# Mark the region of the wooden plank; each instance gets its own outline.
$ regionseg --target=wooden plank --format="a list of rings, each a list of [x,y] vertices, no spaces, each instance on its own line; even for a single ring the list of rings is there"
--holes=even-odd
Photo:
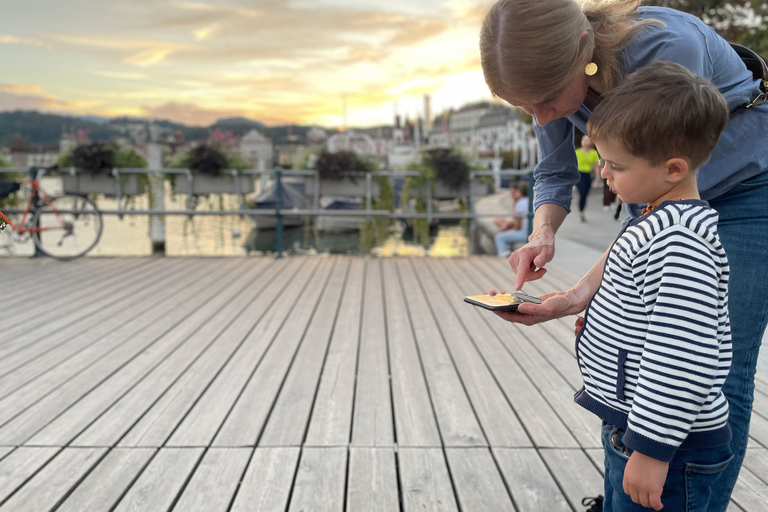
[[[752,413],[749,428],[749,436],[762,445],[768,447],[768,419],[758,414]]]
[[[585,497],[597,496],[603,494],[604,490],[603,477],[591,462],[586,454],[582,450],[566,449],[541,449],[539,452],[550,472],[554,477],[574,510],[581,510],[581,500]]]
[[[504,392],[533,442],[537,446],[560,447],[576,447],[580,445],[555,411],[529,377],[526,371],[513,356],[513,354],[501,340],[509,337],[509,324],[488,312],[462,303],[456,311]],[[454,278],[445,280],[449,296],[460,298],[465,295],[467,290],[477,285],[463,269],[454,265],[440,264],[440,273]]]
[[[66,306],[71,302],[87,298],[108,287],[116,286],[123,279],[130,278],[131,273],[148,265],[137,260],[126,265],[115,261],[110,265],[96,263],[76,269],[63,269],[55,275],[36,280],[37,274],[24,281],[18,293],[7,292],[8,308],[3,310],[1,318],[8,329],[46,313],[50,313]]]
[[[558,347],[554,338],[543,330],[543,326],[520,326],[512,324],[481,310],[479,313],[485,313],[484,318],[507,348],[510,354],[532,382],[582,447],[600,447],[600,420],[593,414],[573,402],[573,395],[576,389],[569,380],[574,376],[566,378],[564,370],[565,366],[578,374],[579,388],[581,387],[581,378],[575,359]],[[469,261],[464,260],[461,265],[454,263],[444,263],[450,275],[467,275],[470,281],[464,281],[466,287],[473,281],[484,287],[489,287],[491,283],[473,269]],[[550,445],[552,447],[567,447],[562,444]],[[544,347],[554,347],[553,351]]]
[[[315,512],[338,512],[344,510],[344,497],[346,477],[347,449],[338,447],[303,448],[294,484],[289,508],[289,512],[311,511]]]
[[[489,450],[485,448],[446,448],[446,454],[460,506],[462,510],[516,511],[510,496]]]
[[[299,299],[302,307],[294,307],[289,322],[285,323],[248,382],[213,441],[214,446],[252,446],[256,445],[278,394],[308,325],[333,267],[334,259],[322,259],[315,273],[300,294],[290,295],[290,300]],[[307,303],[311,307],[303,307]]]
[[[36,319],[4,332],[17,334],[0,344],[0,374],[4,374],[14,369],[27,360],[61,343],[74,339],[80,334],[91,329],[110,329],[109,325],[102,325],[106,319],[107,323],[115,311],[122,311],[126,304],[132,304],[131,299],[137,291],[144,289],[158,279],[162,279],[163,275],[148,274],[139,280],[125,284],[98,303],[90,304],[71,312],[62,311],[60,315],[48,322]],[[163,274],[169,273],[167,269]]]
[[[66,499],[56,512],[100,512],[112,509],[146,466],[156,451],[152,449],[112,449],[75,490]]]
[[[353,406],[363,292],[365,264],[363,258],[353,258],[334,330],[310,420],[305,446],[345,446],[349,443],[351,436]]]
[[[127,280],[120,280],[121,286],[117,288],[113,287],[99,287],[97,291],[80,300],[66,302],[66,307],[43,313],[36,316],[33,326],[26,323],[17,326],[0,332],[0,356],[4,357],[13,352],[19,347],[25,347],[49,335],[60,331],[73,325],[87,322],[90,316],[107,306],[131,296],[134,291],[140,289],[153,280],[157,278],[174,265],[174,261],[166,260],[160,260],[160,262],[150,267],[142,267],[142,271],[132,274],[133,279]]]
[[[246,448],[233,449],[227,448],[213,448],[208,451],[173,509],[186,512],[214,512],[219,511],[226,512],[229,507],[253,450]]]
[[[202,448],[165,448],[160,450],[115,508],[115,512],[120,512],[142,510],[168,510],[184,486],[200,459],[203,452]]]
[[[305,437],[325,358],[343,294],[349,264],[343,260],[336,262],[314,313],[281,388],[259,441],[259,446],[301,446]]]
[[[250,267],[245,281],[246,285],[231,303],[186,341],[183,347],[155,368],[129,391],[123,395],[70,443],[76,446],[112,446],[119,442],[121,438],[154,404],[158,405],[145,422],[138,426],[133,442],[149,437],[144,446],[159,446],[170,434],[199,394],[206,386],[240,343],[252,324],[248,318],[242,318],[242,314],[263,289],[270,277],[261,272],[261,267]],[[247,323],[239,331],[228,331],[238,318]],[[232,336],[222,337],[229,332]]]
[[[404,512],[450,512],[459,510],[444,455],[443,450],[434,448],[406,448],[398,450],[398,464],[400,475],[402,500]]]
[[[37,433],[40,433],[39,443],[61,444],[61,438],[73,438],[113,403],[120,396],[134,385],[155,366],[184,345],[185,341],[203,326],[233,299],[242,288],[231,285],[246,276],[234,275],[221,280],[193,300],[203,299],[202,303],[191,303],[188,310],[180,310],[184,322],[178,322],[173,330],[162,324],[159,335],[154,343],[126,363],[121,361],[117,371],[108,374],[99,381],[93,381],[91,372],[84,372],[30,407],[0,428],[0,444],[20,444]]]
[[[767,483],[768,483],[768,449],[762,448],[747,449],[745,456],[743,466],[748,469],[758,478]]]
[[[219,373],[175,431],[166,444],[172,446],[209,446],[216,434],[262,359],[295,306],[295,298],[293,294],[285,294],[286,290],[305,288],[314,266],[304,260],[291,258],[280,278],[271,284],[269,289],[262,297],[271,303],[264,306],[264,314],[252,329],[236,354]],[[296,270],[306,267],[298,276]]]
[[[92,317],[93,327],[74,325],[68,329],[64,329],[28,347],[21,348],[16,352],[0,360],[0,396],[4,396],[8,393],[93,344],[99,342],[106,336],[147,311],[176,290],[182,288],[184,282],[179,279],[184,274],[173,269],[124,301],[113,304]]]
[[[58,448],[32,448],[23,447],[14,449],[12,453],[0,460],[0,504],[4,503],[11,495],[55,456],[61,450]]]
[[[487,446],[487,441],[456,369],[443,341],[439,330],[426,303],[426,299],[407,260],[396,260],[395,264],[399,273],[411,320],[430,394],[442,437],[445,446]]]
[[[270,512],[286,510],[292,487],[300,454],[300,448],[281,447],[279,448],[256,448],[236,495],[231,512]]]
[[[0,446],[0,460],[1,460],[12,451],[14,450],[14,447],[4,447]]]
[[[764,512],[768,511],[768,484],[757,477],[753,472],[746,468],[742,468],[732,494],[732,501],[745,510],[751,512]]]
[[[394,442],[394,434],[393,417],[389,378],[389,360],[382,289],[381,268],[379,261],[371,260],[367,266],[365,290],[356,385],[352,439],[352,445],[373,447],[380,446],[392,446]]]
[[[532,328],[515,324],[533,344],[536,349],[548,360],[552,362],[554,366],[575,391],[582,386],[582,378],[575,357],[575,338],[572,326],[577,318],[573,316],[568,319],[569,326],[566,330],[560,323],[561,318],[545,322]],[[537,282],[533,282],[531,287],[526,286],[526,290],[534,295],[539,295]],[[467,268],[467,271],[476,273],[478,269],[473,266]],[[486,280],[482,280],[490,286],[493,281]],[[480,260],[487,262],[487,258]]]
[[[397,442],[400,447],[440,447],[442,443],[420,358],[409,317],[408,310],[393,260],[383,260],[382,265],[383,283],[385,298],[387,329],[390,351],[390,366],[392,374],[392,384],[393,404]]]
[[[231,361],[242,347],[250,332],[266,313],[274,301],[274,297],[283,291],[286,285],[293,278],[296,265],[282,267],[276,272],[261,272],[255,281],[251,283],[249,291],[238,299],[239,305],[231,309],[234,314],[230,323],[216,336],[213,344],[182,373],[119,442],[119,446],[163,446],[167,440],[217,376],[223,371],[223,367]],[[147,392],[141,390],[143,383],[133,391],[133,399],[142,402],[147,398]]]
[[[0,507],[0,511],[27,512],[38,512],[55,508],[101,458],[107,450],[102,448],[89,448],[85,449],[67,448],[62,451],[30,480]]]
[[[529,512],[568,512],[572,510],[553,477],[548,470],[537,450],[530,448],[493,448],[493,455],[498,463],[507,486],[518,510]]]
[[[463,313],[470,313],[466,305],[450,298],[457,296],[453,284],[441,268],[435,273],[435,264],[419,260],[412,260],[415,274],[420,282],[433,317],[447,345],[451,358],[454,362],[484,432],[491,446],[506,446],[511,447],[532,446],[532,442],[507,398],[474,343],[469,330],[463,322]]]
[[[400,511],[395,453],[392,448],[351,448],[350,455],[346,510],[351,511],[382,512],[396,512]]]
[[[107,340],[97,346],[113,344],[117,347],[83,370],[79,358],[73,358],[69,364],[61,365],[0,400],[0,424],[5,424],[23,411],[28,410],[11,424],[0,429],[0,439],[17,439],[16,435],[23,436],[22,432],[44,425],[47,420],[64,410],[120,368],[130,364],[145,349],[144,361],[131,365],[143,372],[142,364],[150,364],[152,354],[162,350],[163,336],[187,317],[197,311],[200,307],[209,303],[223,290],[222,285],[226,286],[227,280],[219,278],[228,266],[222,265],[221,270],[211,272],[197,282],[185,297],[180,297],[172,303],[172,308],[159,310],[158,320],[141,325],[141,318],[108,335]],[[89,350],[80,355],[87,359]],[[172,342],[172,338],[165,339]]]
[[[44,266],[38,265],[24,268],[17,266],[2,273],[3,277],[3,290],[12,306],[27,302],[39,289],[51,287],[55,288],[62,284],[76,283],[83,279],[87,279],[90,274],[100,274],[105,271],[117,268],[126,264],[116,260],[101,259],[90,262],[80,261],[63,263],[57,262]],[[132,264],[139,265],[140,261],[136,260]],[[9,310],[8,315],[14,310]]]

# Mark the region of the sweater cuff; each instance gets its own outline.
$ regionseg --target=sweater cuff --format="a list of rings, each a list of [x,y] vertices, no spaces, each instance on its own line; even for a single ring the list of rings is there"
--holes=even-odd
[[[629,426],[622,437],[622,443],[630,449],[641,453],[649,457],[665,462],[670,462],[679,448],[679,445],[672,445],[660,442],[647,437],[632,430]]]

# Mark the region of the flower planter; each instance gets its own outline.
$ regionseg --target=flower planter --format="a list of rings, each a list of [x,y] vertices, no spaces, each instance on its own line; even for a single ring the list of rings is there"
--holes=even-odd
[[[364,175],[355,179],[355,183],[351,179],[335,180],[325,180],[321,179],[319,185],[319,196],[343,196],[366,197],[366,180]],[[315,192],[316,180],[309,177],[306,181],[306,193],[308,197],[313,196]],[[380,193],[380,185],[377,180],[371,180],[371,197],[377,197]]]
[[[438,200],[447,199],[453,199],[459,197],[469,197],[470,193],[470,187],[467,185],[455,190],[449,188],[447,184],[440,180],[435,181],[433,191],[431,197]],[[491,188],[490,184],[485,183],[475,183],[473,187],[473,194],[475,197],[489,195]],[[416,195],[416,191],[414,191],[414,195]],[[426,198],[426,191],[424,196]]]
[[[79,174],[75,176],[65,173],[62,177],[63,190],[68,193],[91,194],[102,194],[114,196],[117,194],[116,181],[114,177],[110,175],[103,175]],[[139,195],[145,193],[145,184],[144,180],[140,180],[138,175],[132,174],[125,174],[120,176],[121,192],[121,196],[130,196]]]
[[[193,174],[193,195],[216,194],[234,194],[238,192],[235,187],[234,176],[230,175],[213,176],[200,174]],[[189,194],[188,180],[186,174],[175,174],[174,191],[179,194]],[[253,193],[255,189],[253,176],[247,175],[238,176],[240,187],[240,192],[243,194]]]

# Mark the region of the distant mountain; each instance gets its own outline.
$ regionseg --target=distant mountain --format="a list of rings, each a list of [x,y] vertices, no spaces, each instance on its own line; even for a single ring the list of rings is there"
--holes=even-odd
[[[110,122],[110,119],[105,117],[95,116],[80,116],[80,119],[97,124],[101,125],[106,124]]]
[[[149,120],[136,118],[124,117],[109,119],[97,116],[72,117],[41,113],[36,111],[15,111],[11,112],[0,112],[0,147],[7,147],[15,137],[23,137],[32,146],[58,146],[62,133],[74,133],[78,130],[87,130],[92,141],[108,141],[120,137],[128,137],[130,132],[129,127],[142,124],[146,125],[148,134]],[[234,117],[219,120],[209,127],[189,126],[165,120],[154,120],[153,124],[167,134],[172,134],[178,130],[184,139],[190,141],[205,139],[215,127],[230,131],[236,135],[240,136],[255,128],[272,140],[274,144],[283,144],[289,135],[295,135],[303,142],[310,127],[294,125],[268,127],[262,123],[242,117]]]
[[[234,117],[230,118],[220,119],[215,122],[213,126],[223,127],[232,126],[250,126],[257,129],[263,129],[267,127],[265,125],[257,121],[252,120],[242,117]]]

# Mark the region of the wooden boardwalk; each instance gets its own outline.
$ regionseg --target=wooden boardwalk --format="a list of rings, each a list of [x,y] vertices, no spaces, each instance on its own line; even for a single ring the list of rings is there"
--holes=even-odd
[[[573,318],[522,329],[462,302],[462,296],[509,284],[512,276],[504,260],[487,257],[460,259],[371,259],[359,257],[294,257],[286,259],[145,258],[82,259],[67,263],[17,258],[0,259],[0,512],[9,511],[327,511],[331,512],[458,511],[582,511],[581,498],[602,493],[599,421],[571,401],[581,381],[573,354]],[[758,375],[752,442],[731,509],[735,512],[768,511],[768,375]],[[553,267],[543,281],[528,285],[527,293],[538,294],[570,286],[577,276]]]

